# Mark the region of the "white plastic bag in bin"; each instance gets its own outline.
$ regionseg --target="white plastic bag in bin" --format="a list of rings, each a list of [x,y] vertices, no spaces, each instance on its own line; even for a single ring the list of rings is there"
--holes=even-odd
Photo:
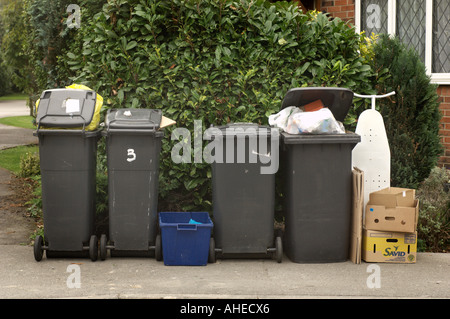
[[[292,120],[290,120],[292,116],[293,115],[297,113],[303,111],[299,108],[294,106],[290,106],[281,110],[281,111],[276,114],[270,115],[268,121],[269,121],[269,125],[280,128],[284,131],[291,134],[298,134],[298,129],[294,127],[292,127]]]
[[[305,112],[301,109],[295,106],[291,106],[283,109],[276,114],[269,116],[269,125],[280,128],[285,132],[291,134],[345,134],[345,129],[342,123],[335,119],[329,108],[322,108],[316,111],[311,111]]]
[[[316,134],[345,134],[345,130],[342,123],[338,122],[334,117],[331,111],[327,108],[323,108],[317,111],[309,112],[300,112],[293,114],[289,120],[292,120],[292,127],[297,128],[299,134],[305,133]],[[287,132],[293,134],[295,133]]]

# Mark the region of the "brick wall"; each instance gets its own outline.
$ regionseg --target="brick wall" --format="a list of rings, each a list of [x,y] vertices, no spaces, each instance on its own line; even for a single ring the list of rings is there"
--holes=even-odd
[[[442,85],[438,87],[437,92],[440,97],[440,107],[443,117],[441,123],[440,136],[441,134],[441,142],[444,147],[444,152],[439,161],[439,166],[444,166],[450,169],[450,85]],[[354,23],[355,0],[321,0],[321,11],[329,13],[332,17],[339,17],[343,20]]]
[[[332,17],[338,17],[345,21],[350,21],[348,22],[354,23],[355,6],[355,0],[323,0],[321,3],[321,11],[329,13]]]
[[[442,85],[438,87],[437,92],[440,97],[440,109],[442,113],[443,117],[441,121],[441,130],[440,128],[441,141],[444,147],[444,153],[441,157],[439,161],[440,166],[444,166],[450,169],[450,85]]]

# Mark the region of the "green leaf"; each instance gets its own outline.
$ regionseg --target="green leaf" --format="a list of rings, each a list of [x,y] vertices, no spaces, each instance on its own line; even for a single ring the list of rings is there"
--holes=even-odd
[[[137,46],[137,42],[136,41],[132,41],[128,43],[126,47],[126,50],[130,50],[135,47]]]
[[[114,32],[110,30],[107,30],[106,33],[109,37],[114,38],[118,38],[117,34]]]
[[[122,105],[124,98],[124,91],[125,90],[121,89],[118,91],[118,95],[119,103],[121,103]]]
[[[362,65],[359,70],[363,72],[371,70],[371,67],[368,65]]]
[[[268,33],[272,27],[272,22],[271,20],[267,20],[265,23],[265,33]]]
[[[137,108],[139,105],[139,100],[137,98],[133,98],[131,107],[133,108]]]

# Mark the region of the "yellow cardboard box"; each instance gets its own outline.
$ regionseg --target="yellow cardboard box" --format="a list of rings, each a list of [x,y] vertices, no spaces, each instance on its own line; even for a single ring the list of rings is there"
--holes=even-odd
[[[417,243],[417,232],[410,233],[381,231],[370,230],[364,229],[363,232],[362,255],[362,259],[368,262],[404,263],[416,263]]]

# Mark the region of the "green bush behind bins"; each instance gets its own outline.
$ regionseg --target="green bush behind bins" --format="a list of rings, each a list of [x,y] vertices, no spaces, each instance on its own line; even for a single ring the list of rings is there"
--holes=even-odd
[[[141,0],[125,1],[109,1],[82,29],[82,40],[75,41],[65,58],[74,82],[87,84],[105,98],[105,109],[131,107],[162,109],[164,115],[177,121],[177,127],[185,127],[193,132],[194,119],[202,120],[203,128],[233,122],[248,122],[267,124],[268,115],[278,112],[285,93],[291,88],[305,86],[341,86],[360,93],[372,93],[372,70],[359,52],[363,37],[355,33],[354,29],[339,19],[330,20],[326,15],[313,13],[304,14],[292,3],[272,3],[265,1],[145,1]],[[171,128],[166,130],[160,166],[160,193],[169,209],[190,210],[194,209],[211,210],[210,167],[206,164],[174,164],[170,157],[171,149],[175,142],[170,140]],[[357,111],[352,109],[347,122],[354,123]]]
[[[417,189],[421,182],[425,180],[436,165],[439,157],[442,152],[442,147],[439,134],[441,114],[439,108],[439,97],[436,90],[437,86],[430,83],[430,79],[426,72],[425,67],[417,53],[412,49],[407,48],[398,38],[391,38],[387,35],[382,35],[372,49],[374,54],[372,65],[374,70],[387,70],[383,72],[378,72],[376,80],[378,92],[385,92],[396,91],[396,95],[385,99],[380,99],[377,103],[384,120],[391,151],[391,185]]]

